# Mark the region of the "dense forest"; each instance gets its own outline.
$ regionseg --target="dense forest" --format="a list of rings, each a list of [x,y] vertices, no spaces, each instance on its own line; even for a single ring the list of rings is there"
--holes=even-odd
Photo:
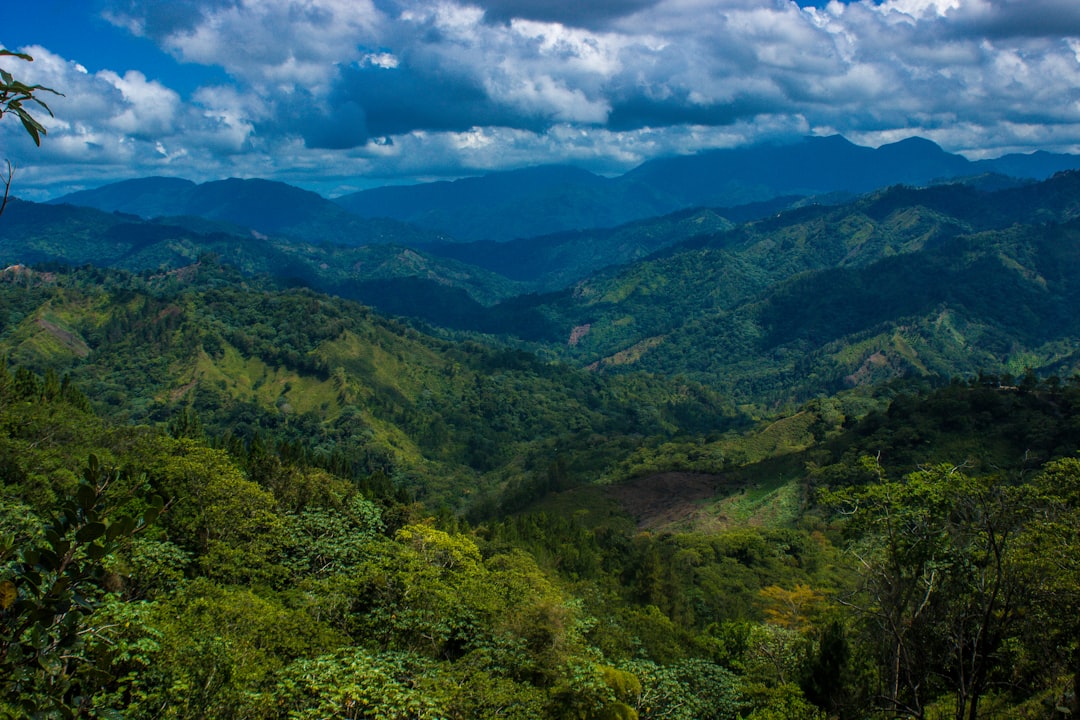
[[[1043,153],[970,161],[919,137],[868,149],[834,136],[652,159],[616,178],[563,166],[531,167],[452,181],[359,190],[333,200],[277,181],[233,178],[200,184],[174,177],[131,179],[36,204],[12,197],[13,162],[0,184],[0,719],[479,720],[976,720],[983,718],[1058,720],[1080,716],[1080,158]],[[26,84],[0,69],[0,117],[10,113],[39,146],[57,89]],[[413,77],[409,107],[426,83],[415,59],[380,50],[348,70],[366,92],[363,65]],[[154,117],[175,114],[158,78],[93,72],[123,96],[157,95]],[[442,87],[415,129],[436,134],[445,101],[478,102],[461,77],[439,72]],[[634,81],[658,95],[637,109],[631,93],[605,111],[679,123],[646,72]],[[317,128],[322,89],[304,88],[288,112]],[[575,36],[545,38],[535,17],[516,31],[569,57]],[[394,111],[391,93],[382,119],[355,107],[369,147]],[[748,91],[723,126],[767,117]],[[553,76],[528,91],[593,101]],[[154,43],[154,31],[117,11],[107,19]],[[223,22],[204,7],[187,40],[213,46],[201,21]],[[138,143],[161,131],[131,110],[120,124],[138,126]],[[353,145],[303,134],[305,148],[331,151]],[[166,164],[189,154],[170,139],[155,145]],[[439,19],[425,35],[432,53],[449,24]],[[206,60],[181,46],[168,52],[183,65]],[[659,33],[644,54],[668,66]],[[182,102],[207,108],[198,95],[232,91],[204,86]],[[77,123],[81,142],[102,149],[99,135]],[[714,112],[694,91],[694,123]],[[604,21],[611,30],[637,22],[617,12]],[[201,119],[234,128],[233,110]],[[31,62],[32,56],[0,47],[0,58]],[[288,8],[299,14],[338,16],[322,7]],[[288,61],[316,79],[302,52]],[[274,134],[261,119],[243,133]],[[476,110],[455,108],[454,128]]]
[[[15,717],[458,718],[662,718],[1067,717],[1079,711],[1080,649],[1080,385],[1075,378],[1023,373],[913,374],[785,402],[770,413],[686,375],[586,369],[474,335],[435,334],[341,298],[242,274],[210,254],[181,269],[139,272],[54,266],[8,268],[0,279],[0,568],[0,715]]]

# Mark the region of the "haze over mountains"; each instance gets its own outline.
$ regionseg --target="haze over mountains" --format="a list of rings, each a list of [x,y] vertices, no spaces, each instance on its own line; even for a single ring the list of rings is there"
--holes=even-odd
[[[94,207],[109,212],[119,211],[145,217],[195,215],[234,223],[267,234],[281,234],[308,239],[329,239],[342,244],[403,241],[396,233],[408,234],[401,226],[362,224],[355,217],[402,221],[456,241],[505,240],[611,226],[699,206],[734,207],[786,196],[815,196],[837,193],[852,195],[895,184],[921,185],[953,179],[997,174],[1026,179],[1044,179],[1057,171],[1080,167],[1080,157],[1040,153],[973,162],[946,152],[930,141],[913,138],[875,149],[860,147],[838,136],[806,139],[794,145],[764,145],[649,161],[621,177],[607,178],[566,166],[537,167],[448,182],[370,189],[328,201],[315,194],[270,181],[232,179],[199,185],[173,178],[152,178],[122,182],[57,198],[54,202]],[[436,239],[417,233],[409,243]]]

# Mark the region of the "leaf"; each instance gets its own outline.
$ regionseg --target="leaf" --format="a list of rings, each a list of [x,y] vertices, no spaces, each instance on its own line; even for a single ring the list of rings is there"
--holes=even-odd
[[[13,605],[18,596],[17,589],[14,583],[8,579],[0,583],[0,609],[6,610]]]
[[[33,57],[29,54],[17,52],[6,49],[0,49],[0,56],[9,56],[18,58],[27,61],[33,61]]]
[[[156,506],[152,506],[143,513],[141,524],[144,526],[149,525],[156,521],[161,512],[161,508]]]
[[[90,542],[98,539],[106,532],[107,528],[105,524],[101,522],[91,522],[80,529],[76,534],[76,540],[83,543]]]
[[[78,489],[77,494],[77,499],[80,507],[86,510],[91,508],[96,504],[97,498],[96,490],[88,484],[81,484]]]
[[[45,570],[54,570],[59,568],[60,560],[58,554],[48,549],[41,549],[39,553],[37,564],[42,566]]]
[[[122,536],[128,535],[132,533],[135,527],[134,517],[126,516],[111,523],[108,528],[106,534],[106,540],[112,542]]]

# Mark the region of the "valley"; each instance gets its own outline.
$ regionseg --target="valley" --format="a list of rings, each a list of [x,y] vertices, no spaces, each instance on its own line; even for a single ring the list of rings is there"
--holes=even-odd
[[[834,137],[799,144],[658,160],[613,179],[562,166],[360,193],[333,200],[268,180],[133,179],[40,204],[12,199],[0,220],[0,618],[0,714],[18,716],[320,718],[705,718],[1064,717],[1076,708],[1080,451],[1080,176],[1066,156],[1015,156],[972,163],[917,138],[871,150]]]

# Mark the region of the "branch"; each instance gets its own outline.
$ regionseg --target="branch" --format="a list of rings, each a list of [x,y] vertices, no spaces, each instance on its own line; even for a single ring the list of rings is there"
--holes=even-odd
[[[11,184],[13,179],[14,171],[14,167],[10,161],[11,160],[6,160],[7,168],[7,174],[6,178],[0,178],[0,182],[3,182],[4,188],[2,201],[0,201],[0,215],[2,215],[8,202]]]

